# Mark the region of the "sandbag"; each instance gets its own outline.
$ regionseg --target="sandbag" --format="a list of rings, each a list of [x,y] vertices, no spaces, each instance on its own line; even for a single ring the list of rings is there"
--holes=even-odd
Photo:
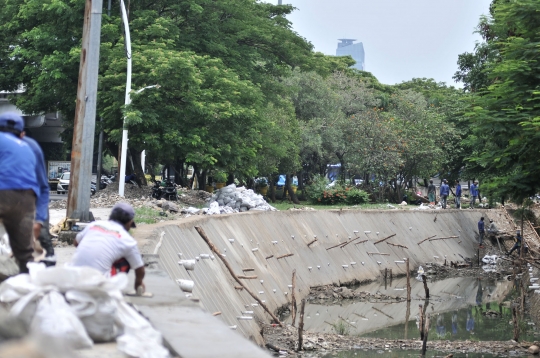
[[[69,290],[65,295],[67,301],[70,305],[75,313],[81,320],[88,334],[94,342],[111,342],[117,335],[117,330],[115,326],[115,316],[117,308],[117,302],[105,293],[94,293],[90,294],[89,292],[74,290]]]
[[[74,349],[91,348],[94,344],[86,332],[82,323],[60,293],[55,291],[50,291],[39,303],[34,318],[31,325],[31,332],[37,335],[41,335],[55,339],[60,339],[70,347]]]

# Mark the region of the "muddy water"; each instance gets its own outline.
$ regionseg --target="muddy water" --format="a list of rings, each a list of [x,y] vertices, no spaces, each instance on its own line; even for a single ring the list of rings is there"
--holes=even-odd
[[[474,278],[451,278],[429,283],[430,299],[426,306],[424,299],[424,291],[422,283],[413,279],[411,283],[412,299],[410,303],[391,300],[373,300],[369,302],[357,302],[346,300],[327,305],[319,304],[306,304],[304,329],[314,332],[337,333],[361,336],[394,339],[415,339],[419,337],[417,322],[420,303],[431,318],[429,340],[440,340],[503,341],[512,339],[511,311],[506,301],[512,290],[512,282],[483,280]],[[356,291],[366,291],[377,297],[377,293],[388,296],[406,297],[406,281],[404,278],[385,284],[377,283],[356,287]],[[524,323],[520,339],[534,341],[535,327]]]

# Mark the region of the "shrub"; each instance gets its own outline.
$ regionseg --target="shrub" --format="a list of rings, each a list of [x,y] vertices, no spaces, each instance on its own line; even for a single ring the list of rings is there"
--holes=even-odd
[[[366,191],[355,188],[352,188],[346,192],[346,202],[351,205],[355,205],[362,204],[369,202],[369,195]]]
[[[227,181],[227,175],[225,172],[221,171],[215,171],[213,178],[216,183],[223,183]]]
[[[306,193],[309,200],[313,203],[317,203],[321,202],[318,199],[322,197],[323,192],[327,190],[327,186],[329,182],[326,177],[319,175],[315,175],[310,185],[306,186]]]

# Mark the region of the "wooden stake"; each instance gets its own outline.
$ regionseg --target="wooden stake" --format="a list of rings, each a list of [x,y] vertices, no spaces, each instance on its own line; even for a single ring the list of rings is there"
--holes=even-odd
[[[410,309],[411,303],[409,302],[407,302],[407,306],[405,320],[405,330],[404,339],[408,339],[408,324],[410,316]]]
[[[424,332],[424,319],[423,308],[421,304],[419,304],[419,324],[420,338],[423,342]]]
[[[294,253],[291,253],[283,255],[277,257],[278,260],[284,258],[289,257],[294,255]]]
[[[373,243],[376,244],[380,243],[392,237],[396,236],[396,234],[393,234],[389,236],[375,242]]]
[[[340,246],[347,243],[348,242],[343,242],[345,243],[340,243],[336,245],[332,246],[328,248],[325,249],[328,250],[329,250]]]
[[[219,311],[215,312],[211,315],[216,316],[221,315],[221,312]]]
[[[235,286],[233,287],[237,290],[242,290],[245,288],[242,286]]]
[[[387,244],[393,246],[401,248],[408,249],[408,247],[400,244],[396,244],[387,242]]]
[[[356,238],[346,242],[347,243],[342,244],[341,247],[342,248],[355,241],[359,239],[360,239],[360,237],[356,237]],[[369,240],[367,240],[362,241],[365,242]]]
[[[419,245],[428,240],[437,236],[438,235],[434,235],[432,236],[431,236],[419,242],[418,241],[418,245]]]
[[[519,326],[518,322],[517,315],[516,307],[512,307],[513,326],[514,328],[513,334],[513,338],[517,343],[519,340]]]
[[[291,304],[292,324],[293,328],[295,325],[297,307],[295,295],[296,277],[296,269],[294,269],[292,273],[292,285]]]
[[[256,269],[252,268],[243,268],[242,271],[245,272],[253,271]]]
[[[427,285],[427,279],[425,275],[422,275],[422,279],[424,287],[425,292],[425,296],[426,300],[429,299],[429,289]]]
[[[315,239],[313,240],[306,245],[309,247],[317,241],[319,240]]]
[[[301,299],[300,313],[298,331],[298,351],[302,350],[303,348],[303,336],[304,318],[305,299]]]
[[[425,320],[425,325],[423,341],[422,348],[422,357],[426,357],[425,356],[427,345],[428,335],[430,323],[430,319],[429,315],[428,315]]]
[[[393,317],[376,308],[374,307],[371,308],[374,310],[375,310],[380,313],[391,319],[395,319]]]
[[[450,236],[450,237],[434,238],[429,239],[429,241],[441,240],[450,239],[457,238],[460,236]]]
[[[368,240],[367,239],[356,243],[354,244],[356,245],[361,244],[367,242]]]
[[[390,254],[388,253],[371,252],[370,252],[367,252],[368,255],[377,255],[390,256]]]
[[[353,314],[358,316],[364,319],[366,319],[368,318],[364,316],[353,312]]]
[[[195,229],[207,244],[210,248],[216,255],[216,256],[220,258],[225,266],[228,270],[232,277],[236,280],[238,284],[242,286],[251,297],[256,300],[271,317],[277,323],[282,327],[284,326],[275,315],[270,311],[266,305],[259,297],[249,290],[234,272],[234,271],[228,262],[225,257],[222,256],[220,252],[217,248],[210,240],[205,233],[202,227],[196,226]]]
[[[239,274],[238,279],[257,279],[257,276],[256,275],[252,276],[248,276],[240,275]]]
[[[267,260],[274,257],[274,255],[271,255],[265,258]]]
[[[410,302],[411,300],[411,293],[410,276],[410,272],[409,259],[407,258],[406,262],[406,266],[407,284],[407,301]]]

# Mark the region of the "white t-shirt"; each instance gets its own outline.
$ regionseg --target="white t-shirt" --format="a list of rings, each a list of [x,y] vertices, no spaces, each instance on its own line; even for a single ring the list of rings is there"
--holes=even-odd
[[[113,263],[121,258],[125,258],[129,263],[132,269],[136,269],[145,265],[138,249],[136,241],[131,237],[121,224],[113,221],[95,221],[89,225],[74,238],[78,243],[76,251],[72,259],[73,266],[88,266],[96,269],[107,275],[110,273]]]

